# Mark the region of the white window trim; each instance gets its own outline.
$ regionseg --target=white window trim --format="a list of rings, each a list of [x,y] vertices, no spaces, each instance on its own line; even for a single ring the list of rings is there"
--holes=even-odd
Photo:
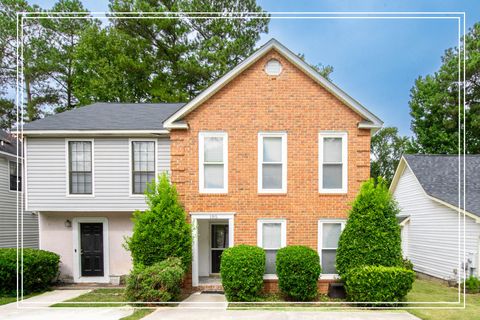
[[[133,172],[132,168],[133,162],[133,150],[132,143],[135,142],[154,142],[154,160],[155,166],[154,164],[155,172],[155,181],[157,184],[158,180],[158,159],[157,161],[158,155],[158,139],[152,138],[131,138],[128,140],[129,146],[128,151],[129,149],[129,196],[132,197],[142,198],[146,196],[143,194],[139,194],[133,193]]]
[[[282,194],[287,193],[287,137],[287,132],[259,132],[258,135],[258,193],[265,194]],[[262,177],[263,175],[263,139],[266,137],[278,137],[282,138],[282,189],[263,189],[262,185],[263,185]]]
[[[340,223],[341,225],[341,231],[343,231],[345,226],[346,220],[344,219],[321,219],[319,220],[318,221],[318,246],[317,251],[319,255],[320,263],[321,266],[322,250],[323,249],[338,249],[338,245],[337,248],[323,248],[323,224],[334,223]],[[338,279],[340,275],[336,274],[326,274],[322,273],[320,277],[320,279]]]
[[[15,160],[11,160],[7,158],[8,166],[8,188],[9,192],[16,193],[20,192],[20,194],[23,190],[24,184],[23,186],[21,182],[19,185],[18,180],[18,167],[22,168],[22,163],[20,158],[19,160],[21,161],[19,162]],[[17,164],[17,190],[14,190],[10,189],[10,177],[11,163],[13,162]],[[18,190],[18,187],[20,184],[22,189],[22,190]],[[22,171],[21,180],[23,180],[24,176]]]
[[[287,222],[286,219],[261,219],[257,220],[257,246],[265,250],[278,250],[284,247],[286,247],[286,241],[287,235],[286,237],[287,230],[286,226]],[[280,248],[264,248],[263,245],[263,224],[265,223],[280,223],[281,225],[281,243]],[[275,274],[264,274],[263,278],[266,279],[278,279],[277,275]]]
[[[203,131],[199,133],[199,192],[207,194],[223,194],[228,193],[228,136],[227,132],[219,131]],[[223,178],[224,184],[223,188],[205,188],[204,185],[204,146],[205,139],[210,137],[221,137],[223,142],[223,161],[222,163],[224,167],[223,170]]]
[[[73,248],[73,274],[74,282],[83,283],[81,282],[110,283],[109,258],[109,248],[108,219],[104,217],[76,217],[72,219]],[[80,236],[80,223],[102,223],[103,227],[103,244],[104,276],[94,277],[96,276],[88,277],[81,276],[81,264],[80,253],[81,249],[80,247],[81,243]]]
[[[65,144],[66,174],[66,197],[71,198],[69,197],[76,198],[95,198],[95,143],[94,139],[85,139],[79,138],[75,139],[69,138],[65,138]],[[70,185],[69,168],[70,164],[69,147],[69,141],[78,141],[91,142],[91,148],[92,182],[92,194],[74,194],[70,193]]]
[[[348,136],[347,132],[325,131],[321,131],[319,134],[318,148],[319,152],[318,164],[319,168],[319,174],[318,183],[319,193],[326,194],[344,194],[348,192]],[[323,144],[324,138],[342,138],[342,188],[331,189],[327,189],[323,188]]]

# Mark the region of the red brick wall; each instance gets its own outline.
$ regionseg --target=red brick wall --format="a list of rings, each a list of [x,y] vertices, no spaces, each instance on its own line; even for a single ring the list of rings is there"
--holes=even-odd
[[[172,130],[171,160],[172,180],[176,185],[187,213],[192,212],[235,212],[235,244],[257,244],[257,218],[285,218],[287,222],[287,245],[301,244],[317,249],[317,223],[319,218],[345,218],[351,202],[359,189],[360,183],[369,178],[370,148],[370,131],[357,129],[358,122],[362,121],[361,117],[276,52],[272,50],[183,119],[188,122],[189,130]],[[287,193],[271,195],[257,194],[257,140],[259,131],[286,131],[288,144]],[[348,131],[348,193],[340,195],[318,194],[318,133],[323,130]],[[209,129],[228,132],[228,194],[214,195],[200,194],[198,183],[198,133]],[[283,64],[283,72],[277,77],[267,76],[263,70],[265,63],[273,56]]]

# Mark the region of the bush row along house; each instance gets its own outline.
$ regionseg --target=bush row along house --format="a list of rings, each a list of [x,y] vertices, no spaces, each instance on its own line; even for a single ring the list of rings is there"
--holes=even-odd
[[[24,126],[26,209],[39,213],[40,248],[58,253],[61,257],[61,276],[63,280],[77,282],[115,282],[132,268],[129,254],[123,247],[124,237],[132,233],[131,215],[134,210],[146,208],[144,193],[146,183],[162,172],[168,172],[177,189],[193,228],[193,261],[188,284],[199,288],[216,281],[222,252],[225,248],[240,244],[257,245],[265,250],[267,259],[265,279],[266,289],[276,289],[275,258],[277,250],[287,245],[305,245],[319,251],[323,271],[319,283],[320,288],[336,277],[335,258],[338,239],[345,222],[349,207],[359,189],[361,183],[370,177],[370,135],[382,126],[382,121],[277,41],[272,39],[204,91],[187,103],[126,104],[112,103],[97,103],[32,122]]]

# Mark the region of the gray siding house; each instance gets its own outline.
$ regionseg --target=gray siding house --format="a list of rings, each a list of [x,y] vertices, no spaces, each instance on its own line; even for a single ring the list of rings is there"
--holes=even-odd
[[[61,280],[68,282],[118,282],[120,276],[128,273],[131,268],[131,257],[123,246],[125,236],[129,236],[132,231],[132,211],[146,209],[144,190],[147,182],[162,173],[170,171],[170,142],[168,131],[163,128],[163,122],[184,104],[144,104],[96,103],[91,105],[54,115],[26,124],[23,131],[25,148],[26,194],[27,209],[38,213],[40,229],[40,248],[54,252],[61,256]]]
[[[456,154],[451,156],[439,155],[404,155],[400,162],[393,180],[390,189],[401,210],[399,218],[402,229],[402,247],[405,256],[413,262],[415,271],[446,280],[458,280],[459,276],[480,275],[480,155],[466,155],[465,160],[465,204],[463,204],[463,170],[459,172],[459,158]],[[463,168],[463,156],[460,160]]]
[[[17,231],[18,233],[18,246],[38,248],[38,217],[30,212],[24,212],[22,222],[21,209],[23,204],[22,179],[22,164],[21,157],[17,157],[17,152],[21,155],[22,149],[22,145],[18,144],[18,152],[17,149],[17,141],[16,137],[4,131],[0,130],[0,248],[17,248]]]

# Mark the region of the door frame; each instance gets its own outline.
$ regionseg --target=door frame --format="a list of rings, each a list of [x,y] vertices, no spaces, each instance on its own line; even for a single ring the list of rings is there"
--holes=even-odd
[[[229,247],[234,247],[234,220],[235,212],[190,212],[191,219],[192,233],[192,286],[196,288],[199,284],[199,255],[198,232],[198,220],[227,220],[229,228]]]
[[[76,217],[72,219],[73,237],[73,246],[72,250],[73,254],[73,278],[74,282],[85,282],[110,283],[109,261],[109,257],[108,224],[108,219],[104,217]],[[104,272],[104,277],[96,276],[81,276],[81,262],[80,253],[81,239],[80,224],[83,223],[102,223],[103,227],[103,250]]]
[[[212,234],[213,226],[215,225],[226,226],[228,227],[229,226],[229,222],[220,222],[210,221],[209,226],[209,274],[212,275],[218,275],[221,273],[213,273],[212,270],[212,249],[215,249],[213,248],[212,247]],[[224,250],[231,246],[230,245],[225,248],[222,250]],[[228,239],[229,243],[230,244],[230,239]]]

